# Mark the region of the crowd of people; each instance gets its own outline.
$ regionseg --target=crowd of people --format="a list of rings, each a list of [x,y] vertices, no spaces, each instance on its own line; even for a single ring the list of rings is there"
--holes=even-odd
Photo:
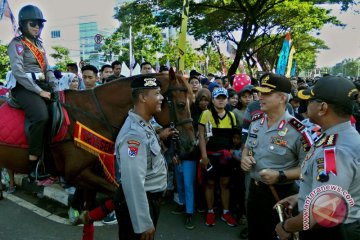
[[[360,97],[357,93],[360,85],[341,77],[325,76],[319,79],[307,80],[297,77],[288,78],[274,73],[267,73],[238,90],[233,89],[234,76],[204,75],[193,69],[189,74],[188,83],[192,91],[191,115],[197,142],[192,152],[176,155],[160,153],[160,142],[176,134],[176,130],[159,126],[153,117],[163,98],[160,93],[160,85],[156,78],[146,75],[153,71],[151,63],[144,61],[141,65],[141,73],[132,84],[134,107],[125,123],[125,129],[120,132],[116,142],[117,165],[125,170],[121,178],[131,182],[120,189],[125,195],[127,204],[116,208],[117,202],[107,202],[105,223],[116,223],[116,215],[128,216],[119,220],[119,237],[132,238],[143,236],[150,240],[154,237],[156,224],[159,215],[160,199],[169,196],[175,200],[177,205],[171,213],[184,215],[184,227],[189,230],[196,229],[193,219],[195,212],[204,212],[204,224],[210,227],[216,225],[217,215],[229,226],[243,225],[241,238],[252,240],[267,239],[288,239],[296,232],[300,232],[300,239],[360,239],[359,184],[359,165]],[[48,119],[47,103],[52,91],[75,90],[87,90],[123,77],[119,60],[98,69],[91,65],[82,66],[80,73],[76,63],[67,64],[67,72],[52,71],[49,66],[39,38],[45,20],[39,8],[30,5],[23,8],[19,14],[20,36],[13,39],[8,48],[12,71],[7,85],[11,87],[11,94],[22,108],[31,125],[28,137],[29,147],[29,179],[39,178],[36,174],[36,164],[42,156],[45,126]],[[319,223],[308,231],[303,231],[306,197],[316,188],[327,184],[338,185],[347,191],[356,203],[347,210],[347,218],[329,230]],[[75,224],[98,220],[94,212],[78,213],[82,208],[77,204],[81,194],[76,190],[69,212],[70,221]],[[294,210],[293,216],[279,223],[280,219],[273,208],[279,202]],[[142,158],[136,168],[132,164],[139,151],[146,152],[147,143],[155,155]],[[15,190],[13,174],[10,169],[10,184],[8,192],[12,194]],[[159,183],[155,190],[147,184],[148,180]],[[52,84],[50,90],[40,82],[45,79]],[[169,69],[163,65],[160,71],[166,73]],[[149,169],[149,159],[156,162]],[[135,189],[146,194],[136,195]],[[295,211],[297,202],[299,211]],[[146,137],[153,141],[145,141]]]

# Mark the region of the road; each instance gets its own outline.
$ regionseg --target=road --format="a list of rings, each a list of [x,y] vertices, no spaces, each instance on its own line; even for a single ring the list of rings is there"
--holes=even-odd
[[[30,240],[34,239],[39,240],[81,240],[82,228],[69,225],[65,223],[66,211],[65,207],[47,199],[40,199],[25,193],[18,189],[15,195],[15,199],[9,200],[10,197],[0,201],[0,240]],[[156,235],[156,240],[174,240],[178,239],[185,240],[195,239],[218,240],[226,239],[227,240],[239,240],[240,227],[229,227],[218,218],[214,227],[207,227],[204,223],[204,214],[197,213],[194,218],[196,226],[195,230],[188,230],[184,228],[184,215],[175,215],[170,212],[175,206],[171,200],[166,200],[162,208]],[[102,240],[117,239],[117,225],[110,226],[99,226],[95,228],[95,240]],[[43,212],[36,207],[32,208],[32,204],[42,207],[52,214],[46,213],[41,216],[35,212]],[[20,205],[27,205],[28,201],[30,207],[25,207]]]

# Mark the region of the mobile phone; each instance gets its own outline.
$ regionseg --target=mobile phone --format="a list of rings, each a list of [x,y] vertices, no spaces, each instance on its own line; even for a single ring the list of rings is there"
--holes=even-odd
[[[206,170],[208,173],[211,169],[212,170],[213,167],[210,162],[207,164]]]

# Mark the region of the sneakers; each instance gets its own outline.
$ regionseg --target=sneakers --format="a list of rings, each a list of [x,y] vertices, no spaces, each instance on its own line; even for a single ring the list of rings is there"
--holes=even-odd
[[[189,230],[193,230],[195,228],[195,224],[194,226],[192,219],[192,215],[190,214],[186,214],[185,223],[185,228]]]
[[[172,214],[176,214],[177,215],[185,213],[185,205],[179,205],[179,203],[175,209],[171,211]]]
[[[208,212],[206,216],[206,226],[214,226],[215,224],[215,213],[213,212]]]
[[[16,186],[10,187],[12,186],[9,186],[6,192],[9,194],[11,194],[15,193],[16,189]]]
[[[77,226],[75,225],[85,224],[83,225],[90,224],[94,221],[90,218],[89,213],[89,211],[86,210],[82,212],[75,220],[72,224],[72,225]]]
[[[75,208],[70,207],[68,211],[69,221],[70,223],[74,225],[76,221],[79,216],[79,211],[74,209]]]
[[[226,222],[227,225],[232,227],[235,226],[236,226],[236,220],[232,217],[230,213],[225,213],[227,214],[223,214],[221,217],[221,220],[225,222]]]
[[[110,225],[112,224],[116,224],[117,222],[117,220],[115,212],[114,211],[110,213],[102,220],[102,223]]]

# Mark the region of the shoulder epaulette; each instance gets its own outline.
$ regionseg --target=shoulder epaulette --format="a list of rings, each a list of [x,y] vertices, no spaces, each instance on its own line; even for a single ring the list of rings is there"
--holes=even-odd
[[[302,132],[305,128],[305,124],[304,126],[299,120],[295,118],[291,118],[288,122],[289,124],[299,132],[302,133]]]
[[[322,146],[323,148],[328,147],[335,146],[338,134],[333,134],[331,135],[330,135],[326,137],[324,142]]]
[[[252,116],[251,121],[255,121],[262,118],[264,115],[264,113],[256,113]]]

